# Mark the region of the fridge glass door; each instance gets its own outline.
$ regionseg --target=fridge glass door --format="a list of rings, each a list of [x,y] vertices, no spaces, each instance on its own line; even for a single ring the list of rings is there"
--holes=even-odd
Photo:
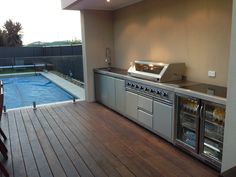
[[[176,136],[177,142],[181,144],[189,149],[193,151],[197,151],[198,150],[198,146],[199,118],[199,100],[188,97],[177,96],[177,120],[176,124],[177,127],[176,132],[177,130]]]
[[[217,164],[218,163],[220,164],[222,160],[223,144],[224,129],[225,115],[225,108],[224,106],[208,103],[207,102],[203,104],[204,108],[203,116],[202,121],[202,127],[201,146],[201,153],[206,157],[210,159]]]

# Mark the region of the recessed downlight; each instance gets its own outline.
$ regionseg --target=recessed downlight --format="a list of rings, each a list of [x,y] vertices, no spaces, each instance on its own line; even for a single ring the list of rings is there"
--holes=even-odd
[[[108,3],[110,3],[110,0],[107,0]]]

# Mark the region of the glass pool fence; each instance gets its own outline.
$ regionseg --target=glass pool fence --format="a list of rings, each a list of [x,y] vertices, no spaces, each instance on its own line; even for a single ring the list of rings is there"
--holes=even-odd
[[[81,82],[82,83],[84,82],[83,71],[83,64],[82,55],[73,55],[69,56],[51,56],[29,57],[16,57],[0,58],[0,75],[3,74],[8,74],[26,72],[36,72],[45,71],[45,70],[53,72],[56,74],[66,77],[74,79]]]

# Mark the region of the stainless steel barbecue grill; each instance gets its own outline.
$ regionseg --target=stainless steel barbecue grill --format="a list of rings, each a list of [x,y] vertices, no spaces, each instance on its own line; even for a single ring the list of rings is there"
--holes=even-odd
[[[132,76],[145,79],[151,80],[159,82],[167,82],[179,80],[182,80],[183,75],[185,71],[185,64],[183,63],[168,63],[170,64],[160,62],[144,61],[138,60],[134,62],[130,68],[129,67],[128,73]]]

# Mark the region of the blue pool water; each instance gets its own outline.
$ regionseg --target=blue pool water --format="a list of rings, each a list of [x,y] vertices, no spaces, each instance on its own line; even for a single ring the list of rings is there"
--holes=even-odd
[[[35,101],[37,105],[39,104],[43,104],[57,102],[72,100],[73,98],[74,97],[56,85],[52,82],[41,75],[31,75],[29,76],[17,76],[5,78],[0,78],[0,80],[3,80],[4,86],[4,105],[5,105],[7,109],[16,108],[20,107],[31,106],[34,101]]]

